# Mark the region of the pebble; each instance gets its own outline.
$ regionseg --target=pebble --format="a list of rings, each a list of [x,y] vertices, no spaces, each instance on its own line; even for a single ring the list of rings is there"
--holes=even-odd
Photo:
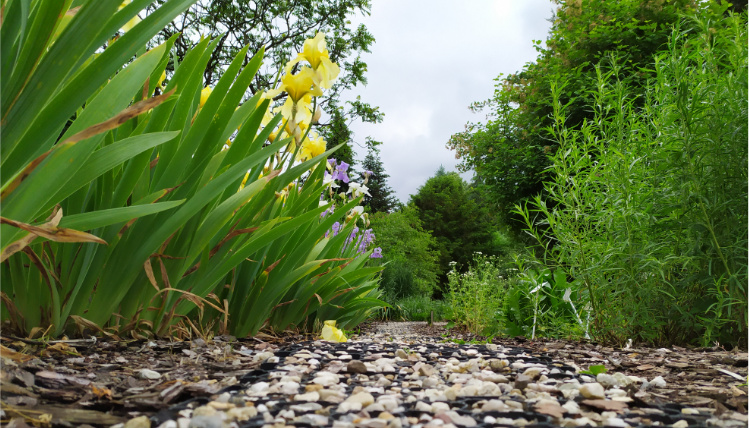
[[[138,373],[138,377],[142,379],[153,380],[159,379],[163,376],[161,374],[155,371],[148,369],[141,369]]]
[[[514,387],[519,390],[523,390],[527,388],[527,387],[533,380],[530,376],[523,374],[521,374],[516,377],[514,384]]]
[[[360,392],[352,395],[343,402],[346,403],[358,403],[365,407],[373,403],[374,403],[374,397],[370,393],[366,392]]]
[[[651,380],[650,383],[653,387],[660,388],[665,388],[667,383],[666,382],[663,378],[662,376],[658,376]]]
[[[278,362],[274,369],[252,371],[261,374],[239,379],[239,385],[211,396],[201,405],[190,403],[169,420],[160,419],[154,426],[161,428],[219,428],[241,426],[325,426],[339,428],[366,428],[511,426],[550,425],[567,427],[600,426],[620,428],[646,425],[657,413],[661,425],[683,428],[689,426],[686,417],[724,428],[738,426],[736,419],[723,421],[707,412],[685,407],[678,413],[666,413],[656,408],[641,408],[633,404],[636,394],[649,394],[648,389],[666,387],[666,381],[659,375],[650,381],[618,372],[598,374],[595,378],[579,374],[576,366],[544,360],[528,350],[497,345],[457,345],[419,337],[417,342],[400,335],[364,335],[344,343],[314,341],[290,346],[288,352],[270,347],[261,352],[248,349],[245,354],[257,362]],[[600,410],[607,407],[586,405],[584,400],[601,400],[627,402],[629,407],[617,412]],[[151,420],[137,416],[119,428],[151,428]]]
[[[364,374],[367,373],[367,368],[364,363],[358,360],[353,360],[348,363],[346,367],[346,371],[350,373]]]
[[[605,398],[605,393],[604,388],[601,384],[597,383],[586,383],[581,386],[579,390],[580,393],[583,397],[591,399],[601,399]]]
[[[151,423],[148,417],[144,416],[140,416],[130,420],[124,424],[124,428],[151,428]]]
[[[197,416],[193,416],[189,423],[188,428],[224,428],[223,420],[220,415],[199,415]]]

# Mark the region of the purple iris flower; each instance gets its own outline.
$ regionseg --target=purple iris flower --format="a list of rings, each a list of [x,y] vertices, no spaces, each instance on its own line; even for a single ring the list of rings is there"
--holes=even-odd
[[[342,226],[339,222],[335,222],[332,226],[333,236],[336,236],[342,227]],[[325,238],[326,236],[326,239],[329,235],[329,232],[326,232]]]
[[[382,249],[380,247],[376,247],[373,252],[370,256],[370,258],[381,258],[383,257],[382,253]]]
[[[371,229],[367,229],[359,239],[358,243],[359,247],[358,249],[358,253],[362,253],[366,252],[367,248],[374,240],[375,236]]]
[[[333,172],[332,177],[335,180],[340,180],[344,183],[348,183],[350,181],[347,174],[347,170],[350,165],[345,162],[341,161],[339,165],[337,166],[334,165],[335,169]]]
[[[353,242],[357,235],[359,231],[358,227],[355,226],[347,239],[345,244],[346,246],[350,243]]]

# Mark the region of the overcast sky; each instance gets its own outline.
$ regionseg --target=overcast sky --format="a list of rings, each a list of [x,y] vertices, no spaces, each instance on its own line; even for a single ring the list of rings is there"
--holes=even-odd
[[[448,171],[455,171],[458,160],[445,146],[451,135],[463,130],[465,123],[483,121],[485,115],[471,113],[467,107],[473,102],[491,98],[494,88],[494,79],[501,73],[508,74],[521,70],[524,64],[535,60],[536,56],[532,41],[546,39],[554,6],[551,0],[375,0],[370,16],[353,18],[352,23],[364,23],[376,40],[369,53],[361,56],[368,66],[368,84],[351,90],[345,98],[361,95],[362,100],[378,107],[385,113],[385,120],[379,124],[357,122],[352,125],[355,142],[362,146],[367,136],[382,142],[381,156],[385,170],[390,176],[388,183],[403,203],[443,164]],[[367,151],[362,147],[355,147],[360,161]]]

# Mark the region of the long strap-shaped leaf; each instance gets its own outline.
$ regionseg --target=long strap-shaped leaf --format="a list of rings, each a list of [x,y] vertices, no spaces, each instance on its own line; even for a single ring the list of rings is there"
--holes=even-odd
[[[28,167],[9,183],[4,183],[2,195],[5,215],[19,221],[30,222],[42,211],[60,201],[52,199],[60,190],[76,173],[80,169],[104,136],[101,132],[111,129],[136,115],[156,106],[169,96],[165,94],[142,102],[130,107],[111,119],[79,132],[56,146],[34,170],[26,172]],[[92,105],[106,110],[101,114],[107,115],[111,110],[120,109],[129,102],[130,97],[127,92],[119,91],[138,88],[158,63],[165,47],[162,45],[150,54],[143,55],[114,78],[110,84],[92,101]],[[3,247],[17,236],[6,228],[2,228],[3,235],[2,242]],[[80,118],[86,124],[92,123],[103,116],[95,112]]]
[[[39,25],[45,24],[49,36],[39,43],[34,40],[28,41],[38,47],[34,50],[39,55],[44,55],[43,61],[23,87],[17,89],[18,95],[12,94],[7,106],[3,106],[2,133],[3,144],[0,154],[5,159],[20,144],[22,135],[33,127],[35,117],[41,112],[44,105],[58,89],[68,74],[81,57],[91,55],[96,48],[88,45],[88,41],[93,40],[100,30],[101,23],[109,20],[119,6],[116,1],[95,2],[90,1],[83,5],[68,27],[46,54],[42,51],[54,29],[54,23],[63,12],[64,0],[41,0],[37,5],[36,10],[43,15],[37,17],[44,20]],[[42,28],[36,28],[33,22],[30,34],[41,35]],[[29,72],[31,67],[23,67],[18,70]]]
[[[170,0],[143,20],[95,58],[91,63],[60,87],[62,80],[57,74],[66,75],[70,68],[82,56],[79,39],[98,36],[103,21],[108,28],[122,20],[122,15],[115,19],[111,17],[119,2],[113,0],[100,1],[93,0],[86,3],[76,15],[39,66],[26,87],[42,86],[44,92],[32,91],[23,94],[2,119],[0,158],[3,168],[0,172],[3,181],[13,175],[37,154],[47,150],[42,144],[50,144],[50,138],[85,101],[88,97],[125,63],[132,57],[134,53],[176,16],[192,4],[196,0]],[[66,66],[68,71],[63,72],[56,67],[56,59]],[[77,55],[70,54],[67,49],[72,49]]]
[[[279,142],[266,148],[267,153],[258,153],[245,159],[232,167],[223,174],[211,181],[173,213],[155,230],[143,240],[138,238],[138,242],[130,242],[125,246],[119,245],[116,251],[126,251],[127,259],[133,261],[136,265],[128,263],[115,264],[103,274],[100,283],[104,286],[117,283],[121,285],[109,293],[98,293],[94,296],[91,306],[89,320],[99,323],[106,322],[127,292],[130,286],[139,273],[138,267],[167,240],[166,239],[180,228],[191,218],[215,199],[218,194],[230,183],[254,165],[264,161],[268,156],[281,148],[283,144]]]

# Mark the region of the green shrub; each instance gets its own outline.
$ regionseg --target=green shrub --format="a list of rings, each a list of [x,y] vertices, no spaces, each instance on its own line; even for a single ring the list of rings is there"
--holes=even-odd
[[[475,252],[473,262],[465,273],[460,273],[455,269],[456,263],[451,263],[452,269],[448,274],[448,291],[446,299],[450,307],[452,321],[465,327],[474,334],[483,334],[495,325],[501,310],[506,290],[506,273],[499,269],[497,257],[487,256]]]
[[[438,268],[437,263],[436,242],[429,232],[425,231],[413,207],[405,207],[400,211],[389,213],[376,213],[370,217],[371,227],[375,233],[377,242],[383,249],[383,263],[387,263],[381,282],[381,289],[391,300],[416,294],[431,296],[436,285]]]
[[[389,301],[391,301],[418,294],[414,272],[410,267],[408,263],[400,259],[396,259],[386,264],[384,268],[380,282],[380,288]]]
[[[384,318],[391,320],[414,321],[431,321],[433,316],[434,321],[442,321],[446,319],[450,309],[447,301],[433,299],[429,296],[421,295],[413,295],[397,300],[392,303],[392,308],[387,311]]]
[[[562,269],[579,284],[577,306],[591,306],[593,332],[598,339],[623,344],[629,339],[656,344],[747,343],[747,38],[745,13],[715,21],[694,21],[692,32],[674,29],[666,50],[655,57],[655,79],[649,83],[644,98],[628,86],[616,59],[598,67],[598,88],[594,95],[596,117],[578,130],[565,126],[565,109],[560,100],[560,86],[555,87],[555,125],[551,131],[560,145],[551,168],[552,181],[546,183],[547,201],[537,198],[534,203],[517,210],[546,251],[547,261]]]
[[[559,338],[580,338],[588,335],[589,307],[577,308],[574,303],[583,300],[579,293],[579,284],[568,283],[564,271],[560,268],[553,272],[543,267],[539,270],[525,267],[518,257],[519,274],[509,279],[506,286],[506,292],[501,312],[494,333],[503,333],[511,336],[524,335],[533,339],[537,336]]]

